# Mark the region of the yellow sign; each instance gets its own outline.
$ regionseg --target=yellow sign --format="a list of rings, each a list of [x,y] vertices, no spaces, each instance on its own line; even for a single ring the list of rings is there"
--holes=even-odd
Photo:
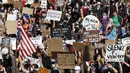
[[[47,68],[40,67],[39,72],[37,73],[50,73],[50,70],[46,69]]]

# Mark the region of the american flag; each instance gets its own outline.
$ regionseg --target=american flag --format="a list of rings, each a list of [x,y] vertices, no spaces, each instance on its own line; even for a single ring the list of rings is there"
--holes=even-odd
[[[23,28],[21,24],[17,23],[19,24],[20,33],[21,39],[18,46],[19,54],[21,59],[25,59],[26,57],[32,55],[35,51],[36,53],[36,47],[35,46],[27,35]]]

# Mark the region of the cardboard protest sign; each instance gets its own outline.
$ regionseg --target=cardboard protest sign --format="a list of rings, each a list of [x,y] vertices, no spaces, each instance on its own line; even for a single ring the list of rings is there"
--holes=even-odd
[[[42,8],[47,8],[47,0],[42,0],[40,6]]]
[[[33,3],[32,2],[31,7],[40,7],[40,3]]]
[[[105,40],[105,46],[107,46],[109,44],[116,44],[116,41],[114,40]]]
[[[22,8],[22,2],[20,1],[14,1],[13,6],[15,8]]]
[[[71,39],[72,37],[71,33],[71,29],[68,27],[65,27],[61,28],[52,28],[51,32],[51,36],[54,37],[58,37],[62,38]]]
[[[32,15],[33,13],[33,9],[28,8],[24,7],[22,13],[24,14],[28,14]]]
[[[7,30],[6,31],[7,34],[16,34],[17,32],[17,28],[18,24],[17,26],[17,21],[6,21],[6,22],[5,26]]]
[[[106,62],[124,62],[125,54],[125,52],[126,48],[121,44],[108,44],[106,50],[106,54],[105,58]]]
[[[83,60],[86,61],[94,62],[94,46],[90,45],[85,45],[84,53],[83,56]]]
[[[17,17],[17,15],[15,14],[7,14],[7,21],[15,21]]]
[[[63,53],[57,53],[57,59],[58,67],[64,69],[74,69],[75,65],[75,58],[74,54],[71,54],[67,53],[69,54]]]
[[[127,37],[122,39],[122,44],[125,45],[130,46],[130,37]]]
[[[57,5],[59,6],[63,6],[64,2],[64,0],[57,0]]]
[[[89,31],[85,31],[83,37],[84,41],[93,42],[99,42],[100,40],[99,35],[99,31],[95,30],[91,30]]]
[[[92,15],[87,15],[83,20],[82,25],[83,23],[83,28],[84,26],[86,30],[99,30],[100,28],[100,22],[98,18]]]
[[[83,51],[85,47],[84,43],[74,42],[73,43],[73,47],[74,51]]]
[[[39,71],[37,72],[40,73],[50,73],[50,70],[46,69],[47,68],[40,67]]]
[[[47,44],[48,48],[47,51],[49,56],[52,56],[51,52],[56,51],[63,52],[64,51],[62,45],[62,39],[60,38],[55,38],[51,39],[47,39]]]
[[[52,10],[48,10],[47,15],[45,19],[57,21],[60,21],[61,19],[62,11]]]

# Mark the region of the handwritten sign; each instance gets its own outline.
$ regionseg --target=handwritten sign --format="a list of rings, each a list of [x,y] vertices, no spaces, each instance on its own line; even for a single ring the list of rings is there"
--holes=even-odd
[[[108,44],[106,49],[106,53],[105,60],[108,62],[124,62],[125,55],[125,51],[126,49],[123,45],[119,44]]]
[[[75,58],[74,54],[66,54],[58,53],[57,56],[58,67],[64,69],[74,69],[75,63]]]
[[[60,21],[61,19],[62,11],[50,10],[48,10],[47,15],[45,19],[51,20]]]
[[[100,22],[99,19],[96,17],[92,15],[87,15],[83,20],[82,25],[83,23],[83,28],[84,26],[86,30],[99,30],[100,28],[100,24],[99,26]]]
[[[42,36],[38,37],[36,37],[30,38],[30,39],[35,46],[37,47],[38,46],[42,46]]]
[[[57,5],[59,6],[63,6],[64,0],[57,0]]]
[[[130,46],[130,37],[127,37],[122,39],[122,44],[125,45]]]
[[[41,3],[40,7],[43,8],[47,8],[47,0],[42,0]]]
[[[20,1],[14,1],[13,5],[15,9],[16,8],[22,8],[22,2]]]
[[[54,37],[59,37],[69,39],[71,39],[72,35],[71,34],[71,29],[67,27],[63,27],[65,28],[53,28],[51,32],[51,36]]]
[[[99,31],[95,30],[92,30],[84,32],[84,36],[83,34],[84,41],[93,42],[99,42],[100,40],[99,35]]]
[[[39,72],[37,73],[50,73],[50,70],[46,69],[47,68],[40,67]]]

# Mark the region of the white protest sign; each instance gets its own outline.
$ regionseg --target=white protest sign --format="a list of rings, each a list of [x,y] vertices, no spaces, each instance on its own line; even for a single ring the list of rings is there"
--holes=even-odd
[[[47,15],[45,19],[51,20],[60,21],[62,13],[62,11],[50,10],[48,10]]]
[[[73,42],[77,42],[74,40],[66,40],[65,43],[68,44],[73,45]]]
[[[125,45],[130,46],[130,37],[127,37],[122,39],[122,44]]]
[[[17,16],[17,14],[7,14],[7,21],[11,21],[16,20]]]
[[[2,3],[8,3],[8,0],[2,0]]]
[[[64,0],[57,0],[57,5],[59,6],[63,6]]]
[[[105,60],[107,62],[124,62],[125,54],[126,47],[122,46],[124,45],[118,44],[108,44],[106,49],[106,53]]]
[[[35,46],[41,46],[42,44],[42,37],[40,36],[41,37],[36,37],[30,38]]]
[[[10,43],[12,50],[16,50],[16,38],[10,38]],[[2,44],[2,39],[5,37],[0,37],[0,44]]]
[[[10,41],[10,45],[12,46],[12,50],[16,50],[16,38],[11,38]]]
[[[100,28],[100,22],[98,18],[92,15],[87,15],[83,20],[82,24],[84,25],[82,26],[86,28],[86,30],[99,30]]]
[[[39,68],[42,64],[42,60],[40,59],[33,58],[31,57],[27,57],[27,60],[30,60],[30,63],[33,64],[37,64]]]
[[[32,4],[34,1],[35,0],[27,0],[27,4]]]
[[[43,8],[47,8],[47,0],[42,0],[41,3],[40,7]]]

